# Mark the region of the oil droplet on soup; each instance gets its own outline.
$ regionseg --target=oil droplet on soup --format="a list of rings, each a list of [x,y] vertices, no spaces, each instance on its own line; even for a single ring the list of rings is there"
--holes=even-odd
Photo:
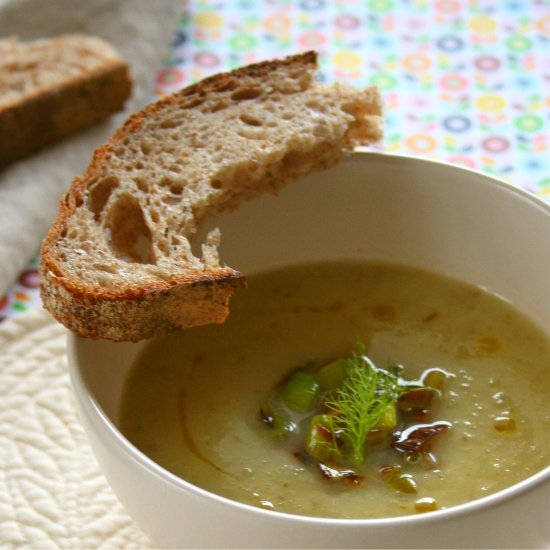
[[[334,262],[290,267],[249,278],[249,288],[234,295],[225,325],[198,327],[148,343],[134,365],[127,380],[120,412],[120,428],[130,441],[164,468],[208,491],[270,510],[323,517],[368,518],[427,513],[476,499],[508,487],[546,467],[550,461],[550,413],[545,401],[549,391],[550,339],[508,303],[480,289],[440,275],[410,268],[374,263]],[[360,466],[360,484],[351,473],[334,483],[333,463],[314,469],[299,451],[275,438],[259,413],[273,389],[299,367],[312,368],[355,353],[360,342],[367,357],[379,368],[402,364],[407,380],[432,377],[427,386],[437,384],[440,370],[454,377],[438,403],[436,416],[407,439],[394,434],[397,448],[378,447],[376,429],[368,436],[375,444]],[[429,437],[442,431],[432,449],[422,454],[408,452],[420,437]],[[308,395],[295,394],[297,408],[309,406]],[[427,395],[415,394],[402,398],[406,406],[423,399]],[[296,382],[298,388],[310,387],[306,376]]]

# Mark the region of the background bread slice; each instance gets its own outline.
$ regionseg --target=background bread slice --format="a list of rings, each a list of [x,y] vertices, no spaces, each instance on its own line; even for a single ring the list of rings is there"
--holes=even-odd
[[[289,181],[305,173],[331,166],[358,144],[372,143],[381,137],[381,105],[375,88],[360,90],[341,84],[326,86],[315,81],[316,55],[311,52],[276,61],[265,62],[209,78],[146,107],[128,120],[106,145],[98,149],[85,175],[76,178],[61,204],[60,213],[44,242],[41,255],[42,300],[46,308],[69,329],[85,337],[135,341],[201,324],[224,322],[230,295],[245,283],[242,274],[220,265],[217,253],[219,234],[215,229],[208,236],[199,257],[192,252],[191,242],[206,213],[235,208],[242,201],[266,192],[275,193]]]
[[[26,42],[21,42],[15,38],[0,40],[0,167],[27,156],[83,128],[100,121],[120,110],[131,92],[132,85],[127,64],[110,45],[98,38],[81,35],[64,35],[59,37]]]

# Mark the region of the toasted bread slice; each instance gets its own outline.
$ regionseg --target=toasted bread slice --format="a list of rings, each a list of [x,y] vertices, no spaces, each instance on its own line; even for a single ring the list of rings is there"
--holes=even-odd
[[[76,131],[100,121],[120,110],[131,93],[132,83],[126,63],[109,44],[98,38],[81,35],[64,35],[59,37],[27,42],[21,42],[15,38],[0,40],[0,167],[25,157],[68,136]]]
[[[76,178],[61,203],[60,212],[43,244],[41,255],[42,299],[45,307],[72,331],[84,337],[135,341],[202,324],[223,322],[228,314],[228,301],[233,292],[244,285],[244,275],[219,263],[217,252],[219,233],[214,229],[207,238],[200,258],[192,253],[191,241],[206,214],[234,208],[242,201],[266,192],[276,193],[284,184],[306,173],[333,165],[356,145],[377,142],[381,136],[381,104],[375,88],[358,90],[346,84],[323,85],[315,82],[316,53],[310,52],[280,60],[263,62],[209,78],[150,105],[135,115],[97,152],[85,174]]]

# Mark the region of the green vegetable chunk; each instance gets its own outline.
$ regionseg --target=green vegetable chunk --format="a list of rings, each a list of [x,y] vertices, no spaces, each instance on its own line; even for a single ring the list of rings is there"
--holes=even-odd
[[[334,390],[342,385],[347,375],[347,369],[348,359],[337,359],[321,367],[316,373],[323,390]]]
[[[308,455],[320,462],[333,464],[337,462],[341,456],[339,448],[342,444],[341,435],[335,425],[335,419],[334,415],[323,414],[312,417],[306,437],[305,445],[305,449]]]
[[[409,474],[403,473],[401,466],[387,466],[380,470],[382,477],[387,484],[395,490],[399,492],[412,494],[417,492],[415,479]]]
[[[260,411],[262,421],[273,430],[273,434],[278,438],[283,439],[296,431],[297,427],[296,423],[280,414],[279,413],[268,408],[263,410],[263,407]]]
[[[449,381],[452,377],[454,376],[439,368],[432,368],[426,370],[423,374],[420,380],[423,386],[433,388],[440,391],[445,389]]]
[[[397,414],[395,405],[388,408],[375,427],[375,429],[384,431],[388,431],[394,429],[397,425]]]
[[[400,409],[406,412],[417,411],[428,411],[432,408],[432,403],[439,393],[438,390],[428,387],[416,388],[405,392],[399,397],[398,402]]]
[[[297,371],[289,377],[284,385],[282,392],[283,403],[295,412],[307,412],[313,409],[315,405],[322,386],[313,374],[303,371]]]
[[[415,503],[415,511],[420,513],[433,511],[438,508],[437,501],[430,497],[419,498]]]
[[[400,492],[411,494],[417,492],[416,483],[412,475],[408,474],[400,474],[393,482],[396,489]]]

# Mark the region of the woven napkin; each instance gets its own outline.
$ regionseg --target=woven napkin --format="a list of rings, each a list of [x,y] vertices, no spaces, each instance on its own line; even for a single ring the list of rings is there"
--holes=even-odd
[[[0,172],[0,296],[8,289],[27,262],[38,251],[40,244],[56,214],[59,200],[69,186],[74,176],[84,171],[96,147],[106,141],[127,115],[144,105],[152,97],[155,75],[169,51],[169,41],[173,34],[186,0],[88,0],[81,2],[70,0],[0,0],[0,37],[17,36],[25,40],[58,35],[64,33],[88,33],[104,38],[116,47],[129,63],[135,83],[134,92],[124,112],[113,117],[108,121],[84,131],[38,154],[19,162]]]
[[[42,310],[36,309],[13,318],[0,325],[0,448],[0,548],[65,548],[69,549],[84,548],[151,548],[151,544],[129,517],[109,487],[88,444],[76,412],[66,362],[66,330]]]

